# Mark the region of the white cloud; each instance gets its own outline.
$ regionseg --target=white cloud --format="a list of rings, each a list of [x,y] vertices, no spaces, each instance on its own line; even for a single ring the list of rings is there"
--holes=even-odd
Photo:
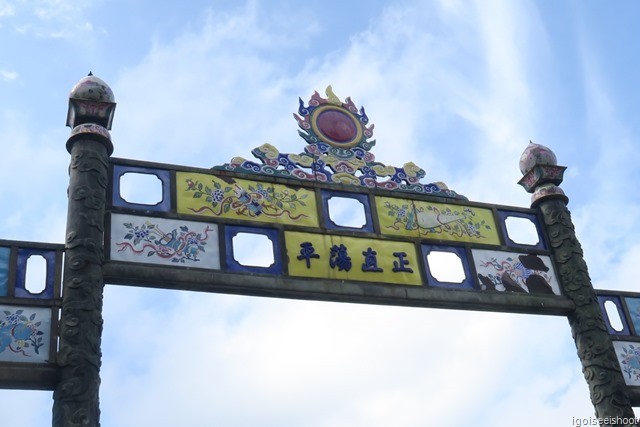
[[[373,123],[378,144],[373,150],[379,161],[398,166],[412,160],[427,170],[426,180],[445,181],[454,189],[456,180],[475,190],[474,199],[491,193],[476,178],[465,175],[452,176],[448,171],[455,165],[481,160],[478,171],[495,170],[490,164],[504,161],[499,156],[510,155],[514,162],[508,179],[495,178],[498,185],[503,182],[522,200],[528,200],[526,193],[510,184],[519,179],[517,160],[528,140],[524,128],[529,128],[524,107],[515,108],[523,93],[512,93],[509,86],[494,96],[493,89],[500,89],[495,82],[488,89],[483,76],[490,75],[503,59],[517,64],[513,46],[496,48],[492,65],[487,65],[479,54],[483,47],[474,31],[479,25],[469,14],[449,15],[450,11],[427,5],[412,5],[408,8],[390,7],[369,31],[351,37],[350,44],[325,58],[311,58],[300,72],[285,79],[286,71],[271,55],[279,56],[294,48],[289,41],[299,36],[296,28],[274,37],[263,18],[250,3],[236,18],[212,12],[201,32],[187,33],[167,46],[157,45],[141,64],[124,75],[114,86],[119,104],[114,130],[117,155],[183,163],[197,157],[207,166],[227,161],[235,155],[250,157],[249,150],[268,141],[283,151],[302,151],[301,141],[295,134],[295,125],[291,117],[297,106],[295,100],[299,95],[306,101],[315,88],[321,91],[330,83],[341,98],[352,95],[356,103],[365,105]],[[512,65],[511,77],[503,74],[494,81],[521,79],[511,86],[527,91],[520,75],[521,65]],[[118,141],[121,134],[140,142],[134,146],[119,145]],[[449,142],[456,136],[469,139],[464,150]],[[188,150],[171,150],[171,145],[188,139]],[[460,50],[470,55],[471,67],[462,66]],[[443,132],[453,127],[459,129],[459,135],[444,137]],[[507,190],[491,191],[493,197],[503,197]],[[179,115],[176,106],[189,109],[189,114]],[[216,148],[216,159],[206,149],[214,144]],[[155,123],[175,123],[170,127],[157,128]],[[487,37],[489,44],[507,35]],[[164,150],[172,151],[171,159],[161,157]],[[425,20],[436,29],[431,33],[425,25]],[[484,70],[489,70],[473,74],[469,70]]]
[[[201,30],[185,33],[167,45],[156,43],[149,55],[136,67],[125,72],[113,86],[119,104],[113,131],[117,155],[176,163],[197,161],[197,165],[207,167],[226,162],[236,155],[250,156],[250,150],[266,142],[280,146],[284,136],[293,141],[297,139],[291,114],[297,107],[297,94],[291,89],[295,82],[288,78],[286,69],[276,60],[297,49],[292,40],[293,34],[280,34],[265,17],[256,13],[255,5],[249,3],[234,15],[210,12]],[[124,138],[137,140],[135,145],[120,143]]]
[[[151,298],[138,316],[138,309],[153,292],[108,287],[105,303],[105,341],[117,338],[120,351],[106,343],[102,393],[103,423],[129,427],[146,421],[158,426],[199,423],[204,424],[346,426],[420,426],[432,421],[448,427],[470,422],[472,415],[496,400],[510,400],[509,391],[513,386],[524,391],[532,385],[541,396],[557,394],[581,379],[569,374],[568,367],[576,368],[577,358],[554,367],[556,352],[566,351],[565,346],[572,345],[565,319],[531,318],[519,315],[490,314],[278,300],[195,294],[176,294],[172,303],[159,306]],[[565,333],[541,335],[533,331],[561,326]],[[134,303],[116,307],[114,298],[131,303],[131,295]],[[538,403],[528,400],[528,411],[536,411]],[[517,414],[516,399],[510,405]],[[487,425],[491,425],[491,416],[487,415]]]
[[[636,252],[636,243],[639,237],[640,200],[635,189],[637,164],[640,160],[636,147],[637,143],[633,128],[633,122],[625,122],[628,113],[614,96],[613,88],[615,83],[603,70],[603,64],[600,59],[601,55],[591,42],[589,32],[584,29],[579,33],[580,81],[583,88],[585,119],[583,125],[584,138],[580,143],[580,150],[592,152],[591,156],[584,159],[586,166],[574,173],[574,179],[578,184],[569,197],[575,196],[578,204],[572,208],[579,238],[583,239],[585,258],[589,266],[592,279],[597,288],[618,289],[629,289],[629,279],[634,263],[628,256]],[[622,196],[625,202],[619,202]]]
[[[0,70],[0,76],[4,81],[9,82],[16,80],[19,76],[18,72],[1,69]]]
[[[15,10],[13,5],[9,2],[5,0],[1,1],[0,2],[0,18],[13,16],[15,14]]]
[[[381,161],[399,166],[411,159],[427,171],[426,180],[443,181],[450,187],[472,198],[510,204],[527,204],[527,194],[514,184],[519,180],[518,159],[531,137],[533,125],[531,112],[535,107],[530,97],[527,68],[533,60],[528,55],[537,55],[535,40],[546,38],[534,8],[519,3],[518,8],[508,3],[487,4],[481,1],[474,7],[461,8],[447,2],[443,8],[425,2],[390,6],[369,30],[353,37],[349,46],[329,57],[319,65],[296,77],[301,81],[322,88],[331,83],[336,93],[353,96],[356,101],[366,106],[370,118],[376,126],[375,134],[378,144],[373,150]],[[455,167],[461,164],[472,165],[461,171]]]
[[[61,242],[64,238],[64,223],[66,216],[66,192],[68,177],[66,169],[59,166],[68,164],[68,155],[63,147],[68,133],[64,130],[50,130],[41,137],[32,135],[26,124],[30,122],[30,118],[19,112],[7,109],[0,109],[0,140],[7,149],[0,158],[0,168],[10,185],[0,186],[0,199],[12,202],[0,204],[0,217],[5,218],[0,226],[2,237],[7,239]],[[43,194],[43,179],[48,179],[46,194]],[[47,201],[48,209],[42,210],[43,199]],[[24,173],[28,167],[31,173]],[[35,213],[38,219],[32,219]]]
[[[11,17],[11,28],[18,33],[33,35],[37,37],[52,38],[73,39],[84,35],[85,37],[93,31],[93,25],[85,19],[86,11],[95,6],[95,3],[75,0],[35,0],[31,1],[0,2],[0,18],[4,16]]]

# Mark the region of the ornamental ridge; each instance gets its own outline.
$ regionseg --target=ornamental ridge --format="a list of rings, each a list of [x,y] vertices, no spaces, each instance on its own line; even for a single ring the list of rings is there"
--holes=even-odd
[[[266,143],[252,150],[253,155],[260,163],[235,156],[230,162],[211,169],[264,175],[334,184],[339,184],[431,195],[441,197],[466,200],[466,198],[449,189],[441,182],[424,184],[419,181],[426,175],[425,171],[412,162],[405,163],[402,168],[386,165],[375,161],[375,156],[370,150],[377,142],[372,139],[374,126],[370,123],[363,106],[358,110],[349,96],[344,103],[335,95],[330,85],[325,90],[327,98],[323,98],[316,90],[306,105],[299,98],[298,114],[293,114],[300,128],[298,132],[307,144],[302,154],[280,153],[276,147]]]

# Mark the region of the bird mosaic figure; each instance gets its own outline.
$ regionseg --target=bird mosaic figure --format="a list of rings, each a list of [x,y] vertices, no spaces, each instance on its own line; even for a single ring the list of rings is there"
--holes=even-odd
[[[499,275],[486,275],[478,274],[481,284],[485,286],[487,290],[501,290],[512,292],[554,294],[547,273],[550,269],[536,254],[528,254],[526,255],[520,255],[517,262],[512,263],[506,262],[499,263],[495,258],[488,262],[483,264],[483,268],[490,265],[495,268]]]

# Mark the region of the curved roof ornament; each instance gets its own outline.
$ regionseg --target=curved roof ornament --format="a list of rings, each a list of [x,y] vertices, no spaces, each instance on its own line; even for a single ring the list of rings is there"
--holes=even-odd
[[[400,168],[376,162],[374,154],[370,150],[377,144],[373,138],[374,125],[370,123],[363,106],[359,110],[349,96],[343,102],[336,96],[329,84],[325,92],[327,98],[322,97],[316,90],[306,104],[299,98],[298,114],[293,114],[300,129],[298,133],[308,143],[302,154],[279,153],[278,148],[266,143],[251,152],[261,163],[254,162],[240,157],[235,157],[228,163],[212,169],[266,175],[320,182],[392,190],[466,200],[466,198],[449,189],[441,182],[424,184],[419,181],[426,175],[424,170],[411,162],[406,163]]]

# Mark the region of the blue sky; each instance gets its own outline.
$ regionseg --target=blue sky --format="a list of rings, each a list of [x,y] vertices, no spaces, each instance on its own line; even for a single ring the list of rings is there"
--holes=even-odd
[[[640,236],[640,198],[636,190],[640,122],[638,1],[620,0],[613,3],[568,1],[437,0],[384,2],[196,1],[176,3],[148,1],[0,0],[0,142],[5,149],[0,159],[0,239],[63,242],[65,225],[68,154],[64,147],[70,130],[64,127],[69,89],[90,71],[110,84],[118,102],[113,127],[114,156],[203,167],[222,164],[268,141],[284,152],[300,152],[304,146],[291,115],[302,100],[331,84],[336,94],[364,106],[375,129],[377,161],[398,166],[411,160],[427,171],[426,181],[440,181],[474,201],[529,207],[529,196],[518,184],[520,155],[530,140],[551,147],[566,170],[564,188],[595,287],[634,291]],[[103,426],[178,425],[355,427],[396,426],[512,426],[571,425],[572,419],[594,414],[568,325],[565,318],[292,301],[107,286],[105,293],[101,405]],[[41,426],[50,422],[51,392],[0,391],[0,408],[7,425]]]

